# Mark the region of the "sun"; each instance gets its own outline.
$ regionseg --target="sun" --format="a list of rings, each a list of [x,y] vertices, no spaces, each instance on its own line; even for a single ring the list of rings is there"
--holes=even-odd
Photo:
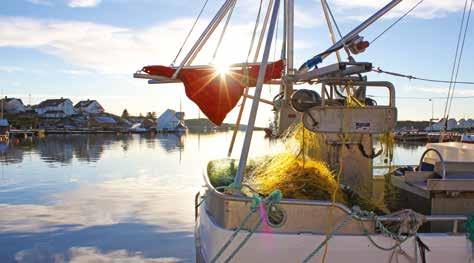
[[[230,69],[229,64],[221,62],[216,62],[213,66],[218,74],[222,76],[227,74],[228,73]]]

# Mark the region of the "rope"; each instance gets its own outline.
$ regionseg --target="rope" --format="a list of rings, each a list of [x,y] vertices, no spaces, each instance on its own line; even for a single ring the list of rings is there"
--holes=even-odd
[[[242,229],[247,222],[256,211],[256,209],[252,209],[242,221],[238,228],[236,229],[227,241],[221,248],[211,261],[211,263],[215,263],[220,256],[222,255],[232,242],[238,234]]]
[[[459,71],[461,65],[461,61],[463,53],[464,47],[465,42],[468,28],[469,28],[469,24],[471,15],[472,7],[474,0],[471,0],[471,2],[465,28],[460,52],[457,66],[456,73],[454,80],[451,97],[454,95],[455,90],[456,86],[455,82],[456,82],[458,77]],[[448,111],[447,110],[447,115],[448,117],[451,109],[453,99],[451,98],[449,104]]]
[[[395,21],[388,27],[373,39],[370,43],[371,44],[372,44],[379,38],[394,26],[403,19],[417,7],[425,0],[421,0],[417,3],[410,9],[406,12],[400,17]]]
[[[253,214],[257,211],[260,205],[264,205],[268,215],[270,206],[273,204],[279,203],[281,201],[282,195],[279,190],[276,190],[271,193],[263,200],[259,196],[255,194],[252,198],[252,203],[250,211],[241,223],[226,242],[221,248],[211,261],[211,263],[215,263],[222,255],[227,249],[238,234],[249,220]],[[224,262],[230,262],[235,255],[240,251],[259,227],[262,223],[262,217],[260,217],[256,225],[250,229],[248,234],[246,236],[236,248],[229,256]]]
[[[334,24],[338,33],[339,37],[342,38],[342,34],[338,25],[333,14],[331,9],[328,4],[326,0],[325,3],[325,4],[332,21]],[[344,49],[349,59],[349,61],[352,57],[350,53],[348,47],[347,49],[346,43],[342,43],[344,44]]]
[[[402,220],[402,224],[408,222],[410,223],[411,229],[409,229],[409,234],[404,236],[400,233],[396,234],[388,229],[378,220],[376,215],[372,212],[364,211],[357,207],[353,208],[351,213],[340,223],[339,223],[331,233],[327,234],[325,239],[301,262],[305,263],[309,262],[314,256],[318,254],[324,246],[326,246],[330,239],[352,219],[356,220],[359,222],[364,234],[375,248],[385,251],[393,251],[398,248],[411,237],[416,236],[416,231],[423,222],[423,221],[418,218],[416,213],[411,210],[404,210],[398,213],[401,215],[409,215]],[[395,240],[396,244],[389,247],[380,246],[370,235],[369,231],[365,227],[363,221],[367,220],[373,220],[377,229],[385,236]],[[474,232],[474,216],[472,226]]]
[[[185,38],[185,39],[180,48],[177,54],[171,64],[171,66],[173,66],[183,49],[189,38],[195,27],[203,12],[205,8],[206,7],[209,0],[205,0],[204,4],[194,22],[190,30]]]
[[[470,215],[468,219],[465,224],[467,237],[473,244],[474,246],[474,215]]]
[[[228,14],[227,15],[226,21],[224,25],[220,36],[215,50],[212,57],[211,62],[214,61],[220,48],[221,44],[227,29],[229,23],[233,13],[235,5],[236,5],[236,1],[234,1],[230,10]]]
[[[467,5],[468,0],[465,0],[465,3],[462,16],[460,28],[459,30],[457,42],[453,65],[451,73],[451,76],[449,84],[448,94],[446,102],[444,111],[443,116],[445,119],[447,116],[447,112],[449,101],[449,97],[452,96],[451,94],[453,78],[454,77],[456,65],[458,57],[459,46],[462,34],[462,28],[463,28],[466,11]]]
[[[352,217],[349,214],[349,216],[336,226],[336,227],[333,232],[326,236],[326,237],[309,255],[301,262],[305,263],[309,262],[322,248],[324,246],[326,246],[330,239],[342,228],[349,222]]]
[[[256,19],[255,24],[253,31],[250,45],[247,56],[246,61],[247,63],[249,60],[250,56],[253,49],[253,47],[255,40],[257,30],[259,25],[261,14],[263,2],[263,0],[260,0],[259,8],[258,11]]]
[[[390,75],[394,76],[399,77],[407,78],[411,80],[415,80],[431,82],[442,83],[454,83],[461,84],[474,85],[474,82],[470,81],[457,81],[453,82],[452,80],[442,80],[423,78],[410,75],[407,75],[399,73],[387,71],[382,70],[380,67],[376,67],[378,68],[373,68],[372,71],[375,72]],[[442,98],[447,98],[445,97],[444,97]]]

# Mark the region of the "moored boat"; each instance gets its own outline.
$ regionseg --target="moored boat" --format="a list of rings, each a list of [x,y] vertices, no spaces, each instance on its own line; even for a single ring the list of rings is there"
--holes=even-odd
[[[474,219],[467,216],[474,211],[473,201],[474,191],[474,157],[463,146],[443,144],[429,146],[418,167],[401,172],[398,176],[387,176],[387,185],[381,196],[401,197],[381,212],[361,208],[363,202],[350,205],[336,200],[335,196],[342,188],[352,202],[362,196],[368,199],[381,195],[374,188],[373,159],[385,152],[390,159],[391,136],[397,120],[395,86],[389,81],[370,81],[363,75],[373,70],[372,63],[350,61],[318,66],[326,57],[344,49],[350,56],[363,52],[370,45],[358,34],[398,4],[399,0],[392,1],[338,41],[334,40],[332,46],[313,57],[296,69],[293,62],[293,34],[294,4],[292,0],[284,0],[284,42],[281,59],[275,62],[268,62],[281,1],[270,1],[259,38],[253,35],[250,50],[251,54],[254,40],[258,39],[257,47],[265,46],[259,63],[259,50],[255,51],[255,60],[231,65],[227,74],[220,74],[212,65],[190,66],[193,60],[223,19],[231,15],[236,0],[227,0],[178,67],[147,66],[136,73],[134,77],[149,79],[152,84],[183,82],[189,98],[195,102],[209,119],[218,125],[243,98],[235,127],[239,127],[246,98],[253,100],[240,158],[232,161],[224,169],[208,170],[204,178],[205,184],[195,199],[195,214],[196,262],[259,262],[263,261],[284,262],[442,262],[467,262],[472,256],[474,236]],[[272,105],[278,117],[276,130],[281,134],[298,122],[303,124],[300,148],[295,158],[302,158],[303,172],[308,150],[318,150],[320,160],[329,171],[336,171],[334,175],[323,182],[336,182],[330,199],[308,199],[298,198],[276,188],[264,195],[258,185],[247,184],[247,179],[258,177],[258,168],[252,171],[249,153],[259,102]],[[280,96],[271,102],[260,97],[264,83],[280,86]],[[386,92],[387,104],[379,104],[366,95],[369,89]],[[320,138],[318,147],[307,150],[304,138]],[[375,137],[384,137],[385,145],[380,151],[373,148]],[[279,188],[291,186],[287,180],[295,173],[278,178]],[[311,174],[304,174],[306,181],[294,191],[310,192],[316,189],[305,189]],[[323,9],[331,32],[330,11],[327,2],[323,0]],[[294,90],[294,84],[319,84],[308,89]],[[248,89],[256,87],[253,96],[248,96]],[[457,163],[456,158],[463,154],[462,164]],[[235,131],[229,152],[230,156],[235,138]]]
[[[464,133],[466,134],[462,134],[461,138],[461,142],[468,143],[474,143],[474,134],[470,134]]]

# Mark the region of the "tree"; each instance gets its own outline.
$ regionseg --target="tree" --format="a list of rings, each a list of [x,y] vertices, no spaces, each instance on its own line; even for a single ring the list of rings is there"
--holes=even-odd
[[[122,114],[121,117],[125,119],[129,118],[129,114],[127,110],[128,109],[124,109]]]
[[[156,119],[157,117],[157,116],[156,112],[148,112],[146,116],[146,118],[151,119]]]

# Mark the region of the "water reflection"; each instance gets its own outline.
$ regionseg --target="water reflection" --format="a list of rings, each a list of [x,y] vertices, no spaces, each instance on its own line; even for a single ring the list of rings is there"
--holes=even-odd
[[[136,262],[190,262],[194,260],[193,228],[194,224],[194,195],[203,183],[202,176],[203,168],[208,160],[225,156],[232,133],[190,134],[181,137],[171,134],[145,135],[60,135],[48,136],[41,140],[24,140],[11,143],[0,151],[1,172],[0,187],[0,262],[62,262],[66,261],[83,262],[108,262],[121,259]],[[279,146],[263,139],[263,134],[256,133],[251,155],[267,154]],[[240,145],[244,134],[239,134],[236,145]],[[234,157],[241,152],[237,146]]]
[[[140,144],[144,144],[151,149],[155,148],[157,143],[167,152],[181,151],[184,149],[185,139],[185,135],[169,134],[159,134],[155,135],[148,134],[144,135],[52,135],[48,136],[43,139],[32,139],[30,138],[5,144],[5,143],[0,144],[0,161],[7,164],[22,163],[24,154],[37,153],[44,162],[49,163],[60,163],[64,165],[70,164],[75,160],[82,162],[96,162],[100,160],[105,150],[110,148],[113,145],[120,144],[122,151],[127,151],[132,143],[138,142]]]

